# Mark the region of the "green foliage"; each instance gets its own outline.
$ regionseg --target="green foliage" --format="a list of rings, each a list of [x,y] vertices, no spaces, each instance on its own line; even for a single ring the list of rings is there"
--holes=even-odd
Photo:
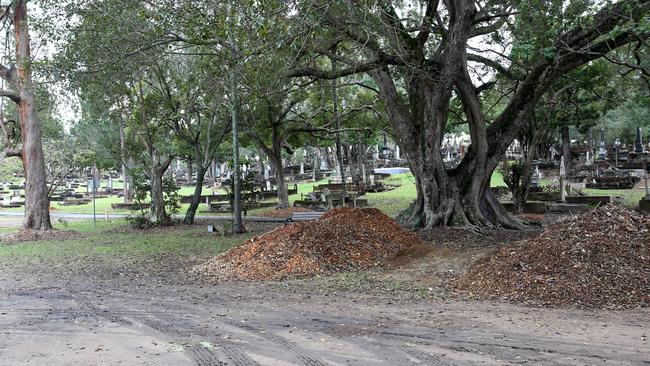
[[[249,170],[248,172],[242,175],[240,181],[240,193],[242,202],[253,201],[260,192],[257,188],[255,184],[255,174]],[[234,201],[234,179],[231,178],[225,188],[229,197],[230,204],[232,205]]]
[[[166,211],[170,214],[176,214],[180,211],[181,205],[180,206],[181,197],[179,193],[180,188],[172,177],[166,175],[163,179],[163,200],[165,205]]]
[[[125,219],[135,228],[144,229],[155,226],[148,218],[148,210],[144,210],[144,205],[147,201],[151,187],[150,182],[145,174],[141,171],[134,171],[133,177],[134,187],[134,200],[139,207],[139,213],[128,215]],[[173,177],[165,176],[163,179],[163,200],[167,214],[177,214],[181,208],[181,197],[179,193],[180,188],[175,182]]]
[[[504,183],[508,186],[511,191],[517,187],[519,187],[521,177],[525,174],[526,170],[526,165],[524,161],[520,160],[516,160],[514,161],[506,161],[501,163],[497,168],[499,172],[503,178]]]
[[[10,181],[14,181],[14,174],[23,172],[23,168],[21,159],[16,158],[12,158],[0,157],[0,182]]]

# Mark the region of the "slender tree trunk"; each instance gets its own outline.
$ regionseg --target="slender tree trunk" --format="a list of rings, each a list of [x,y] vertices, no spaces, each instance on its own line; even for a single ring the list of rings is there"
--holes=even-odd
[[[16,47],[17,75],[17,83],[20,99],[18,106],[19,116],[21,128],[22,158],[25,175],[25,214],[21,229],[48,230],[52,228],[49,212],[49,202],[46,178],[46,174],[41,135],[41,124],[38,118],[31,72],[30,43],[26,6],[26,0],[16,0],[14,6],[14,24]]]
[[[191,203],[186,212],[184,219],[184,224],[194,224],[196,212],[201,202],[202,191],[206,173],[213,165],[213,160],[205,166],[205,161],[202,161],[203,157],[200,147],[198,144],[193,147],[194,149],[194,159],[196,162],[196,167],[197,175],[195,188],[192,199]]]
[[[123,186],[123,199],[124,203],[131,203],[133,199],[132,190],[132,184],[126,163],[127,156],[126,151],[126,139],[125,135],[124,126],[120,124],[119,132],[120,136],[120,147],[122,176]]]
[[[335,143],[337,160],[339,168],[339,171],[342,183],[343,193],[343,204],[345,207],[345,197],[347,194],[347,182],[344,162],[344,158],[342,149],[340,131],[340,118],[338,110],[338,79],[332,79],[332,88],[333,110],[336,133],[335,136]],[[337,62],[334,60],[332,60],[332,69],[335,73],[337,69]],[[334,49],[334,53],[336,53],[336,49]]]
[[[187,176],[187,183],[190,184],[192,183],[193,175],[193,161],[192,157],[188,157],[187,162],[187,172],[186,170]]]
[[[564,158],[565,168],[568,174],[570,170],[572,165],[571,159],[570,140],[569,128],[568,124],[561,127],[562,150]]]
[[[272,132],[272,145],[270,151],[268,151],[270,160],[271,160],[276,179],[278,202],[278,208],[284,209],[289,207],[288,194],[287,186],[282,161],[282,144],[281,137],[278,130],[274,128]]]
[[[214,186],[217,180],[216,167],[216,160],[213,158],[211,161],[210,165],[210,169],[211,173],[210,176],[210,182],[212,186]]]
[[[203,184],[205,180],[205,175],[206,171],[205,167],[201,164],[197,164],[196,168],[197,172],[197,176],[195,189],[193,195],[192,200],[186,212],[184,219],[184,224],[194,224],[196,212],[201,202],[202,190]]]

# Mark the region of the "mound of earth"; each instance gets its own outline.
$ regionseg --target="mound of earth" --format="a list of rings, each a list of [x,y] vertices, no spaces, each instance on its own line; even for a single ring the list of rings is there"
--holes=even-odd
[[[319,274],[326,274],[344,270],[359,269],[366,269],[379,265],[384,258],[403,250],[422,244],[417,235],[402,229],[390,218],[377,209],[340,208],[329,211],[316,221],[301,222],[279,227],[267,233],[249,240],[197,268],[198,272],[213,279],[256,280],[274,280],[292,277],[301,277]]]
[[[11,244],[13,243],[48,240],[65,240],[81,238],[85,235],[72,230],[61,230],[53,229],[45,231],[31,230],[22,230],[17,232],[0,235],[0,243]]]
[[[490,298],[500,298],[520,302],[550,306],[609,307],[626,307],[647,306],[650,302],[650,220],[634,211],[610,205],[606,205],[587,213],[553,224],[538,236],[503,248],[489,261],[478,265],[464,275],[458,282],[458,288],[479,297]]]
[[[277,218],[286,218],[291,217],[293,213],[298,212],[306,212],[313,211],[303,207],[291,207],[293,208],[279,209],[273,209],[261,212],[258,216]]]

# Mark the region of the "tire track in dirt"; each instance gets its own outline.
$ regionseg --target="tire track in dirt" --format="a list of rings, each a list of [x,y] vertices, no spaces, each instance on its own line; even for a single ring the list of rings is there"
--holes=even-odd
[[[437,357],[412,347],[406,347],[402,348],[398,348],[405,353],[429,366],[444,366],[453,365],[453,363],[446,362],[441,360],[441,357]]]
[[[301,361],[304,366],[328,366],[321,361],[310,356],[305,349],[294,343],[284,338],[272,333],[264,332],[248,324],[240,324],[232,322],[227,323],[227,324],[249,332],[266,339],[282,347],[286,350],[292,353],[294,357]]]
[[[190,356],[197,366],[214,366],[227,365],[228,363],[221,361],[218,357],[213,351],[209,349],[204,347],[199,346],[197,347],[191,347],[186,349],[186,351]]]
[[[192,346],[185,349],[198,366],[226,365],[239,366],[257,366],[258,364],[243,352],[231,345],[222,344],[225,343],[220,340],[221,345],[211,349],[201,346]],[[137,322],[171,337],[191,338],[193,336],[200,336],[210,338],[215,336],[199,329],[192,323],[180,318],[165,318],[142,315],[134,318]],[[220,351],[228,361],[221,359],[216,351]]]

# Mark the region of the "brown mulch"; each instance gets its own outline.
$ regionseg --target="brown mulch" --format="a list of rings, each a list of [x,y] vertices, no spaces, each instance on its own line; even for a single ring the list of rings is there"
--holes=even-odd
[[[546,217],[544,214],[523,213],[518,215],[519,218],[526,221],[535,223],[535,222],[539,223],[544,221]]]
[[[418,231],[418,234],[423,242],[428,243],[437,248],[443,248],[452,250],[458,252],[465,252],[469,250],[492,248],[498,247],[522,240],[530,238],[539,234],[540,229],[536,227],[524,230],[516,230],[486,229],[480,232],[464,227],[440,227]]]
[[[279,227],[269,232],[251,239],[197,268],[198,272],[209,278],[221,280],[227,279],[240,280],[274,280],[293,277],[301,277],[320,274],[327,274],[343,270],[366,269],[380,265],[384,258],[403,250],[422,245],[417,235],[404,230],[390,218],[377,209],[340,208],[329,211],[316,221],[301,222]]]
[[[306,212],[313,211],[303,207],[291,207],[293,208],[279,209],[273,209],[262,212],[258,214],[259,216],[275,218],[286,218],[291,217],[293,213],[300,212]]]
[[[13,233],[4,234],[0,235],[0,243],[5,244],[12,244],[22,242],[29,242],[47,240],[64,240],[75,239],[84,237],[84,235],[78,232],[70,230],[61,230],[53,229],[47,231],[27,230],[23,230]]]
[[[610,205],[605,205],[582,215],[565,219],[550,226],[538,236],[502,248],[491,260],[477,265],[457,281],[458,288],[480,298],[495,298],[546,306],[610,307],[633,307],[650,305],[650,220],[634,211]]]

